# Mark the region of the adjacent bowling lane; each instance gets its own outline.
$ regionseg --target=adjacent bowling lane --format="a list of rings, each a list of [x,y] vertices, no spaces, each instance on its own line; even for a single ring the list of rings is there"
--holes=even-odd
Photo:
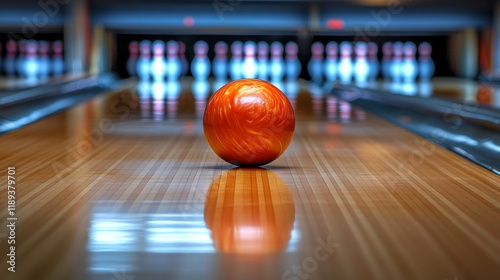
[[[276,161],[257,169],[236,168],[219,159],[210,149],[204,138],[201,120],[206,103],[214,84],[185,81],[177,83],[142,83],[106,94],[16,131],[0,136],[3,179],[9,167],[15,167],[15,208],[16,226],[14,231],[1,230],[0,252],[5,255],[11,252],[6,238],[14,232],[16,273],[7,272],[7,262],[1,263],[1,279],[382,279],[494,279],[500,272],[499,177],[472,163],[419,137],[302,83],[281,85],[296,108],[296,134],[288,150]],[[0,204],[7,205],[7,190],[0,191]],[[1,211],[0,220],[7,222],[7,211]]]
[[[434,98],[443,99],[458,103],[464,103],[472,105],[479,105],[500,109],[500,89],[496,86],[471,80],[449,77],[437,77],[428,82],[402,83],[394,83],[381,81],[363,84],[362,85],[354,83],[351,85],[390,92],[401,95],[416,96],[424,98]]]

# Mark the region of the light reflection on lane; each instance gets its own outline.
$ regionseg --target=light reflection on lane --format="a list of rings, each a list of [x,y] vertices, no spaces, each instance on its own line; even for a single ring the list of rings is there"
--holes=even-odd
[[[277,174],[269,170],[261,168],[236,168],[227,171],[213,181],[208,191],[204,212],[206,224],[211,231],[214,246],[219,252],[241,254],[255,254],[259,255],[284,251],[296,251],[299,234],[294,228],[295,214],[295,207],[292,195],[289,188]]]
[[[141,270],[140,259],[147,255],[147,258],[179,254],[186,257],[193,255],[203,258],[213,258],[212,254],[248,254],[262,256],[278,252],[294,252],[298,250],[300,237],[295,219],[295,208],[291,191],[280,176],[271,171],[264,169],[232,169],[215,178],[206,193],[204,206],[192,207],[192,201],[161,202],[144,201],[141,209],[151,210],[134,212],[124,208],[122,202],[103,201],[95,204],[90,222],[87,249],[89,253],[89,265],[88,270],[91,274],[114,270],[118,267],[126,267],[128,271]],[[166,270],[170,268],[159,268]]]

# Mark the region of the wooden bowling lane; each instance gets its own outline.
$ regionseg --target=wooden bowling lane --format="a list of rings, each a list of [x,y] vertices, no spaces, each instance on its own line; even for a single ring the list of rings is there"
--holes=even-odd
[[[500,177],[413,134],[338,100],[306,91],[304,86],[297,94],[288,94],[295,102],[297,117],[296,134],[287,152],[273,163],[258,169],[236,169],[221,160],[210,150],[203,136],[201,117],[207,96],[192,93],[191,89],[207,86],[182,83],[177,91],[174,84],[165,86],[167,94],[151,94],[149,85],[112,92],[11,133],[0,136],[1,181],[5,187],[8,166],[16,167],[16,273],[9,272],[5,256],[9,253],[7,219],[7,189],[0,187],[0,239],[0,279],[324,279],[496,279],[500,273]]]

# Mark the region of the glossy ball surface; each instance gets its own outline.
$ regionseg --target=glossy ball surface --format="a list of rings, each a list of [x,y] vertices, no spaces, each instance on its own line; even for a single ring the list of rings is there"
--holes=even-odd
[[[205,110],[203,122],[205,136],[210,146],[219,157],[232,164],[240,166],[258,166],[266,164],[278,158],[288,147],[293,137],[295,126],[295,118],[293,109],[287,97],[276,87],[270,83],[261,80],[251,79],[241,79],[229,83],[220,88],[210,99]]]

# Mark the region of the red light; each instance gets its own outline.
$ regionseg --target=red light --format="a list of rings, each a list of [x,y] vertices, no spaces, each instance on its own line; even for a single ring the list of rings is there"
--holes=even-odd
[[[327,28],[330,29],[342,29],[344,26],[344,21],[341,19],[329,19],[327,22]]]
[[[193,26],[195,22],[194,18],[190,16],[186,16],[183,20],[183,23],[185,27],[191,27]]]

